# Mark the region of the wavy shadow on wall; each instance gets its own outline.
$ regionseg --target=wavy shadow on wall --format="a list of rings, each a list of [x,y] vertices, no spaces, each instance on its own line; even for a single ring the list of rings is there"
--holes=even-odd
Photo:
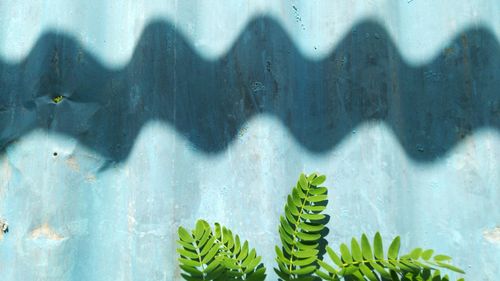
[[[220,153],[235,139],[241,126],[254,115],[262,113],[272,114],[281,120],[301,145],[313,152],[323,152],[331,149],[363,121],[381,120],[390,126],[409,156],[418,161],[433,161],[475,130],[482,127],[500,129],[500,47],[493,34],[484,29],[471,29],[460,34],[428,64],[416,67],[406,64],[384,28],[375,22],[367,21],[354,26],[328,57],[320,61],[309,60],[303,56],[280,26],[270,18],[258,18],[249,24],[227,54],[215,61],[208,61],[199,56],[173,26],[164,22],[152,22],[145,29],[127,66],[121,69],[107,69],[69,35],[49,33],[41,37],[25,60],[14,66],[0,61],[0,144],[2,148],[36,128],[67,135],[78,140],[112,162],[122,161],[127,157],[142,126],[150,120],[162,120],[169,123],[198,149],[206,153]]]

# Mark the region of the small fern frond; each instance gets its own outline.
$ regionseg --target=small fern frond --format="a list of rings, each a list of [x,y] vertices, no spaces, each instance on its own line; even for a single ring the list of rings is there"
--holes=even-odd
[[[314,173],[308,176],[301,174],[296,186],[292,189],[292,193],[287,198],[287,202],[284,209],[285,215],[280,217],[279,233],[282,244],[282,248],[276,247],[277,261],[278,266],[275,270],[279,277],[286,281],[291,280],[313,280],[312,273],[316,272],[319,250],[319,242],[322,237],[322,233],[325,228],[323,222],[326,217],[321,212],[325,210],[327,201],[327,188],[318,186],[325,181],[326,177]]]
[[[226,269],[225,275],[227,280],[244,280],[261,281],[265,279],[265,268],[261,262],[262,257],[258,256],[255,249],[250,249],[248,241],[246,241],[242,244],[238,235],[233,235],[232,231],[224,227],[217,223],[215,223],[215,237],[221,244],[221,256],[223,256],[223,265]]]
[[[184,279],[189,281],[206,280],[215,280],[221,276],[225,270],[223,266],[221,265],[222,259],[219,254],[220,250],[220,243],[216,240],[208,223],[200,219],[196,224],[195,229],[191,233],[182,227],[178,229],[179,240],[177,241],[180,246],[181,247],[176,249],[180,256],[179,259],[180,268],[185,272],[181,274]]]
[[[215,225],[215,234],[212,230],[209,224],[203,220],[197,221],[195,229],[190,232],[180,226],[178,231],[179,239],[177,243],[181,246],[177,250],[180,256],[179,261],[180,267],[184,272],[181,274],[184,279],[189,281],[208,280],[239,280],[262,281],[265,277],[265,269],[260,262],[261,257],[257,255],[255,249],[250,249],[247,240],[242,245],[238,236],[234,236],[230,230],[217,223]]]
[[[350,248],[345,244],[341,244],[339,254],[327,246],[327,253],[335,265],[331,265],[323,261],[318,261],[321,269],[316,271],[316,274],[324,280],[368,280],[372,281],[387,280],[407,281],[414,280],[430,280],[434,281],[445,280],[449,280],[447,276],[442,277],[438,268],[443,268],[460,273],[465,273],[460,269],[449,264],[450,257],[443,255],[437,255],[433,256],[434,250],[424,250],[420,248],[414,249],[410,254],[399,256],[400,238],[396,237],[392,242],[385,258],[381,236],[378,232],[373,239],[373,248],[365,234],[362,235],[360,242],[353,237]]]

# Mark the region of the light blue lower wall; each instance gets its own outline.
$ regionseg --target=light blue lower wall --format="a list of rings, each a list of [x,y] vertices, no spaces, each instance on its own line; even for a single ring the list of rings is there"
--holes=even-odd
[[[456,264],[468,271],[469,280],[493,280],[498,272],[499,251],[498,230],[498,172],[500,139],[495,131],[481,131],[435,163],[424,165],[408,159],[392,132],[380,124],[364,124],[336,148],[322,156],[312,155],[301,148],[278,121],[268,117],[259,117],[249,122],[247,129],[225,152],[215,156],[207,156],[194,151],[186,140],[178,136],[173,129],[160,123],[150,123],[142,131],[128,160],[101,173],[96,168],[104,163],[101,157],[62,136],[50,136],[38,130],[10,146],[1,160],[2,176],[2,213],[9,220],[11,230],[3,237],[0,256],[4,280],[171,280],[177,277],[175,246],[177,225],[192,227],[196,219],[202,218],[223,223],[251,242],[264,257],[265,264],[270,270],[274,265],[273,244],[278,243],[277,224],[288,192],[301,171],[320,171],[328,176],[327,184],[330,188],[328,212],[331,216],[328,239],[334,246],[364,232],[370,234],[380,230],[388,242],[394,235],[401,235],[404,250],[420,245],[454,256]],[[52,156],[51,151],[59,151],[57,158]],[[34,152],[33,147],[48,153]]]

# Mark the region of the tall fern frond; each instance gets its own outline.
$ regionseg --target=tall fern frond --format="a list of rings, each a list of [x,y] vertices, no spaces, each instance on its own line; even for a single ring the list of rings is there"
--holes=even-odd
[[[316,274],[324,280],[340,281],[341,280],[363,280],[378,281],[382,280],[405,281],[419,280],[420,281],[432,281],[449,280],[448,276],[442,276],[438,268],[443,268],[460,273],[464,273],[462,270],[450,264],[451,258],[444,255],[435,255],[433,250],[424,250],[418,247],[406,255],[399,256],[400,238],[396,237],[392,242],[385,257],[384,253],[381,234],[377,233],[373,240],[373,247],[371,246],[367,236],[363,234],[359,243],[355,238],[352,239],[350,248],[345,244],[341,244],[340,249],[340,255],[327,246],[327,253],[335,265],[331,265],[323,261],[318,261],[321,269],[316,271]]]
[[[318,266],[319,242],[322,237],[322,233],[325,227],[322,223],[326,217],[321,212],[325,210],[327,201],[327,188],[318,186],[325,181],[326,177],[314,173],[308,176],[301,174],[296,186],[292,189],[292,193],[287,198],[287,202],[284,209],[285,215],[280,217],[279,233],[282,245],[281,249],[276,246],[277,262],[278,266],[275,270],[279,277],[286,281],[291,280],[314,280],[313,274]]]
[[[180,247],[176,250],[179,254],[179,266],[184,272],[181,274],[184,279],[189,281],[208,280],[215,280],[219,281],[230,280],[238,280],[261,281],[265,279],[265,269],[260,262],[261,257],[257,255],[255,249],[250,249],[247,240],[241,245],[239,236],[234,236],[230,230],[217,223],[215,225],[215,234],[207,222],[203,220],[197,221],[195,229],[190,232],[180,226],[178,231],[179,237],[178,243]]]

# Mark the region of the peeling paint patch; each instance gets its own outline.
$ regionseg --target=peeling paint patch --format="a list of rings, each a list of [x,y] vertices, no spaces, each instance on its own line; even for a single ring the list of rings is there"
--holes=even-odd
[[[483,236],[488,242],[500,245],[500,226],[498,226],[493,229],[486,230],[483,232]]]
[[[34,239],[46,239],[50,240],[59,241],[66,239],[60,235],[46,223],[44,223],[39,227],[35,229],[31,232],[31,238]]]

